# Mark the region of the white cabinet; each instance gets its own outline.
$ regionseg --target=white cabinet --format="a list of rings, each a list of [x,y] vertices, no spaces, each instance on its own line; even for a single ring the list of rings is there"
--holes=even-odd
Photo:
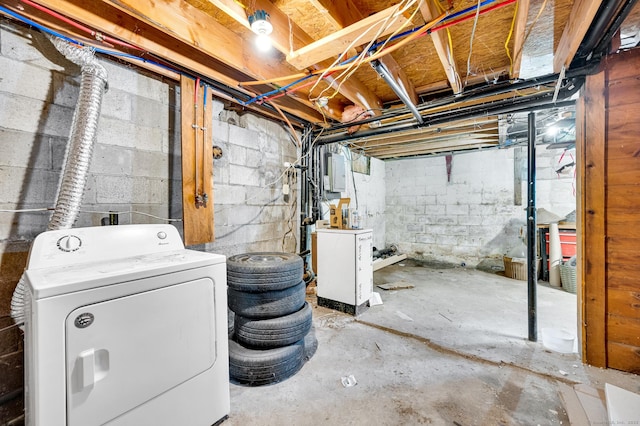
[[[372,243],[372,229],[355,230],[321,229],[317,231],[317,287],[318,305],[342,311],[353,315],[357,315],[366,309],[373,290]]]

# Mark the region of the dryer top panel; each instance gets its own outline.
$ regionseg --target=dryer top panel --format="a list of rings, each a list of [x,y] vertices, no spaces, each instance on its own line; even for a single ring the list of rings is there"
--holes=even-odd
[[[159,253],[184,249],[184,245],[176,228],[172,225],[160,224],[147,224],[143,225],[128,225],[75,228],[43,232],[37,236],[32,245],[27,266],[27,270],[79,264],[100,261],[107,261],[154,253]]]
[[[183,249],[175,251],[162,253],[155,253],[105,261],[98,261],[55,267],[25,270],[26,283],[35,300],[122,283],[153,277],[159,277],[157,287],[170,284],[171,278],[159,279],[174,273],[186,271],[192,271],[214,265],[225,265],[226,258],[222,255]],[[189,279],[199,278],[199,273],[192,272]],[[200,272],[200,276],[211,272]]]

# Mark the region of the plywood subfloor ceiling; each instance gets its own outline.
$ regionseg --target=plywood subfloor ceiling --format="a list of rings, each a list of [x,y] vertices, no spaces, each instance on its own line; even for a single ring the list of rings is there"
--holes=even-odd
[[[356,122],[365,118],[384,117],[387,112],[396,108],[406,108],[403,99],[417,106],[425,106],[434,100],[450,98],[453,109],[455,97],[479,87],[555,71],[570,63],[602,0],[401,0],[155,0],[5,0],[6,7],[49,27],[86,42],[105,47],[104,35],[129,43],[137,49],[114,45],[114,49],[145,58],[146,62],[124,58],[175,80],[185,73],[218,84],[212,92],[238,110],[254,110],[273,118],[287,120],[296,128],[309,124],[330,129],[336,124]],[[495,116],[471,123],[464,119],[440,129],[440,136],[432,130],[417,131],[393,138],[386,144],[379,138],[357,142],[368,155],[386,158],[436,152],[442,147],[454,150],[499,143]],[[273,28],[270,51],[262,52],[257,49],[248,17],[265,11]],[[639,19],[634,18],[625,35],[629,41],[637,36]],[[397,86],[395,90],[379,73],[380,67],[385,69]],[[501,100],[524,96],[515,91],[503,94]],[[447,102],[439,102],[438,113],[447,108]],[[431,108],[422,108],[420,113],[428,117]],[[94,33],[86,33],[75,23],[91,29]],[[537,90],[554,90],[551,84]],[[64,16],[66,21],[54,16],[51,12]],[[297,81],[286,90],[281,88]]]

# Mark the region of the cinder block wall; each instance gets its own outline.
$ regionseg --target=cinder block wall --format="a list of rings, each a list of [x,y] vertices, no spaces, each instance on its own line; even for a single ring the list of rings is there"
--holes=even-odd
[[[400,160],[386,162],[386,244],[396,244],[401,251],[414,258],[425,260],[461,264],[476,265],[486,259],[501,259],[502,255],[521,244],[521,236],[526,234],[526,160],[523,169],[525,174],[521,185],[522,201],[517,206],[514,202],[514,149],[506,149],[453,155],[450,181],[448,182],[445,157]],[[575,199],[572,168],[568,174],[559,175],[555,173],[563,150],[547,150],[541,147],[537,156],[537,205],[560,215],[566,215],[575,209]],[[562,165],[569,161],[569,152],[562,160]]]
[[[180,88],[175,82],[105,58],[99,58],[108,71],[109,88],[104,97],[95,150],[82,207],[76,226],[98,226],[109,211],[135,211],[119,215],[119,224],[165,222],[146,214],[164,218],[182,218],[180,123]],[[66,60],[41,33],[2,19],[0,23],[0,196],[0,209],[9,210],[54,207],[66,145],[79,89],[79,68]],[[246,251],[283,250],[293,252],[297,250],[298,232],[297,202],[298,172],[283,176],[285,162],[295,163],[298,151],[288,132],[280,124],[249,114],[240,115],[225,110],[222,102],[214,101],[212,143],[223,148],[223,158],[214,161],[215,242],[194,248],[230,255]],[[0,212],[0,252],[2,256],[0,286],[0,316],[7,314],[10,295],[24,266],[29,245],[35,236],[46,229],[51,212],[22,213]],[[286,179],[291,185],[291,193],[285,202],[281,187]],[[181,222],[172,222],[181,230]]]
[[[247,252],[274,251],[297,252],[299,244],[299,169],[291,170],[287,175],[284,162],[295,163],[300,152],[295,141],[283,125],[249,114],[239,115],[234,112],[225,110],[221,102],[214,102],[213,144],[223,149],[223,157],[214,161],[215,242],[204,245],[201,249],[229,255]],[[282,188],[285,183],[289,183],[290,193],[286,198]]]
[[[15,329],[5,329],[13,322],[8,318],[10,298],[26,264],[28,250],[32,239],[46,228],[51,212],[16,213],[17,209],[52,208],[55,203],[67,140],[79,89],[79,68],[66,60],[41,33],[2,18],[0,22],[0,211],[0,250],[0,330],[0,365],[5,366],[0,373],[0,397],[21,387],[22,379],[21,343]],[[180,121],[180,88],[175,82],[105,58],[99,58],[109,73],[109,89],[104,96],[97,140],[81,213],[75,226],[98,226],[109,211],[136,211],[118,216],[120,224],[165,222],[145,214],[165,218],[182,218],[182,205]],[[280,125],[250,114],[240,115],[224,110],[222,102],[214,101],[212,143],[223,148],[223,158],[214,161],[215,242],[194,248],[230,255],[246,251],[297,251],[298,221],[296,211],[298,188],[297,172],[290,176],[291,193],[288,201],[283,200],[281,175],[286,161],[294,163],[298,152],[287,131]],[[21,415],[22,403],[15,399],[0,406],[0,425]],[[181,222],[173,222],[182,231]]]

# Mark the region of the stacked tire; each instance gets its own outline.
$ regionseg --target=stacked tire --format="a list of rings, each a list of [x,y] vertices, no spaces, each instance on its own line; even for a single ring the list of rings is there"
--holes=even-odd
[[[306,293],[303,278],[303,259],[294,254],[271,252],[263,253],[249,253],[232,256],[227,259],[227,275],[229,314],[229,366],[231,380],[238,383],[256,386],[279,382],[294,375],[313,354],[318,345],[312,327],[312,308],[305,300]]]

